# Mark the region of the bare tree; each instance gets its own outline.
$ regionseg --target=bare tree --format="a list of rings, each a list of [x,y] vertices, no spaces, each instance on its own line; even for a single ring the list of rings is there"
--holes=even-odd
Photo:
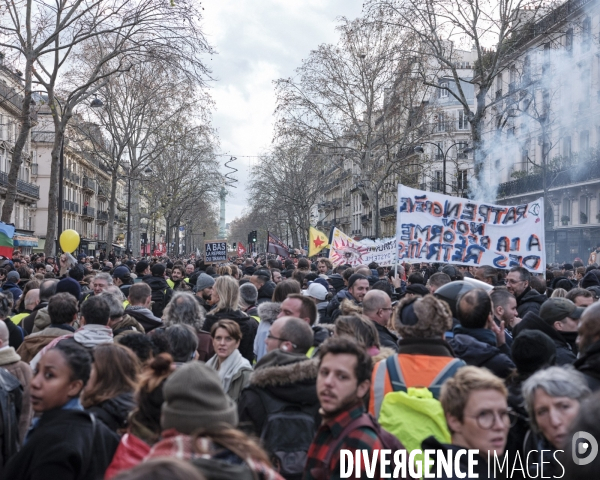
[[[304,138],[309,145],[326,146],[336,153],[333,161],[342,165],[350,164],[355,187],[366,196],[373,211],[373,230],[376,236],[380,235],[379,214],[379,198],[381,190],[390,177],[402,173],[415,145],[423,134],[423,120],[428,111],[423,107],[427,93],[420,78],[414,73],[415,63],[413,40],[396,27],[359,18],[353,21],[342,19],[338,29],[340,37],[336,45],[320,45],[297,70],[297,78],[280,79],[276,82],[277,106],[276,137]]]
[[[375,22],[394,25],[416,37],[418,48],[414,53],[420,55],[420,72],[426,86],[444,90],[459,101],[469,121],[475,153],[475,172],[481,184],[485,185],[481,165],[485,158],[485,151],[482,144],[486,111],[504,99],[502,90],[494,91],[494,85],[505,70],[510,67],[510,59],[517,49],[535,36],[533,23],[547,11],[548,3],[541,0],[507,0],[496,2],[485,0],[369,0],[366,10]],[[461,48],[474,51],[476,57],[472,65],[473,75],[462,65]],[[474,105],[470,102],[461,82],[474,84],[476,93]],[[452,78],[456,87],[451,89],[442,78]]]

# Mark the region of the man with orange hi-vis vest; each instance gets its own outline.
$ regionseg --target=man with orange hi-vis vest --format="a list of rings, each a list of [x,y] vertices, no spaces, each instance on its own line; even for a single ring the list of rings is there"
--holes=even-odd
[[[429,389],[435,399],[439,398],[440,388],[444,381],[454,375],[459,368],[465,365],[463,361],[455,358],[451,348],[444,339],[444,333],[452,328],[452,314],[447,304],[431,295],[423,297],[405,298],[399,303],[394,320],[396,330],[400,334],[399,353],[377,363],[372,374],[369,401],[369,412],[378,419],[385,394],[396,391],[404,391],[412,387],[424,387]]]

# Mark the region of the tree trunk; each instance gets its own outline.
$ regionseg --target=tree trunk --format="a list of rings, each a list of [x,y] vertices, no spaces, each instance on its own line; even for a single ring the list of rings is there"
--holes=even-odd
[[[140,254],[140,208],[139,210],[140,201],[139,182],[133,178],[131,180],[131,209],[130,213],[131,217],[131,240],[132,244],[131,249],[133,256],[138,257]]]
[[[32,62],[28,59],[25,69],[26,74],[24,95],[21,113],[21,122],[20,131],[13,149],[10,171],[8,175],[8,182],[6,198],[2,208],[1,221],[5,223],[10,223],[14,207],[17,190],[17,181],[19,172],[23,157],[23,151],[32,128],[31,121],[32,83]]]
[[[64,138],[64,127],[55,118],[55,139],[51,154],[51,165],[50,180],[48,200],[48,215],[45,246],[44,250],[46,255],[50,256],[53,254],[56,243],[57,235],[58,205],[59,189],[64,187],[60,183],[59,175],[60,165],[60,152]]]
[[[107,252],[111,250],[114,238],[114,231],[116,208],[116,195],[118,179],[117,175],[117,171],[116,169],[111,172],[111,186],[108,209],[109,218],[107,226]]]
[[[373,225],[375,226],[374,231],[374,235],[376,239],[380,238],[380,233],[379,210],[379,191],[374,189],[373,193],[374,197],[373,220]]]

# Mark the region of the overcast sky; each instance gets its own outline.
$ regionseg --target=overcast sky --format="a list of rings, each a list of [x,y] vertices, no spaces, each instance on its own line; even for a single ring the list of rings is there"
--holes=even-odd
[[[216,81],[212,85],[212,95],[216,105],[213,121],[220,138],[220,152],[240,156],[234,166],[240,170],[235,175],[238,180],[237,188],[232,190],[227,202],[227,223],[241,215],[247,203],[247,183],[249,167],[256,159],[240,157],[257,155],[266,150],[271,143],[273,130],[273,114],[275,103],[273,81],[279,78],[293,76],[295,70],[308,55],[310,51],[322,43],[334,43],[336,39],[336,18],[340,16],[354,18],[360,16],[363,0],[204,0],[204,28],[209,40],[218,53],[209,60]],[[223,163],[227,157],[219,157]]]

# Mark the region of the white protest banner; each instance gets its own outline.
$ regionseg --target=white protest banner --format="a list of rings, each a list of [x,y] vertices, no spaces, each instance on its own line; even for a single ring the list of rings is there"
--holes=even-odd
[[[533,272],[542,273],[545,269],[544,216],[543,197],[532,202],[514,206],[497,205],[415,189],[398,185],[397,227],[398,253],[399,261],[460,264],[474,266],[487,265],[502,269],[522,266]]]
[[[365,239],[360,241],[354,240],[335,227],[332,237],[332,241],[329,253],[329,258],[335,266],[342,264],[348,264],[352,266],[363,265],[367,265],[372,262],[376,262],[381,266],[389,266],[394,264],[396,258],[395,243],[395,238],[375,240]]]

